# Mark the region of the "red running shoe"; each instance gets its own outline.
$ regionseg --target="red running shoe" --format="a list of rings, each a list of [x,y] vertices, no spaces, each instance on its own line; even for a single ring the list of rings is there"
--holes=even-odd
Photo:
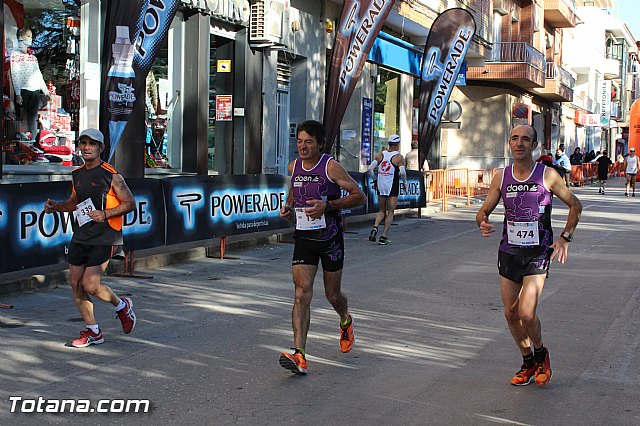
[[[83,348],[95,344],[100,344],[104,343],[103,335],[101,331],[97,334],[89,329],[84,329],[80,334],[79,338],[71,342],[71,346],[78,348]]]
[[[127,334],[131,333],[135,327],[136,323],[136,316],[132,309],[133,303],[130,298],[125,298],[121,299],[125,302],[125,307],[117,312],[117,318],[119,318],[121,322],[124,333]]]

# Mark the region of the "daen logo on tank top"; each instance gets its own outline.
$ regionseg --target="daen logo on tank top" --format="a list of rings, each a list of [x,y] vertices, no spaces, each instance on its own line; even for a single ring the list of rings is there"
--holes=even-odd
[[[537,192],[538,190],[538,184],[534,182],[526,182],[528,183],[520,184],[511,184],[507,185],[506,190],[507,193],[516,192]]]
[[[320,176],[316,174],[311,174],[309,175],[296,175],[294,178],[294,186],[297,187],[301,187],[303,183],[319,183],[320,181]]]

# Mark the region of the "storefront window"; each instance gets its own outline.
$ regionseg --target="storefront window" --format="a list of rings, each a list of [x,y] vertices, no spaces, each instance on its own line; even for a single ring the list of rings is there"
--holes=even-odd
[[[159,50],[151,70],[147,76],[146,83],[146,97],[145,101],[146,119],[146,143],[145,162],[147,168],[170,168],[175,167],[172,163],[169,153],[171,153],[169,136],[167,130],[168,124],[172,117],[176,101],[172,97],[168,73],[168,43],[166,39]]]
[[[379,73],[376,81],[375,92],[374,123],[374,152],[379,152],[387,147],[388,137],[393,134],[399,134],[399,116],[400,74],[379,67]]]
[[[3,94],[4,115],[3,156],[6,165],[27,165],[44,164],[60,166],[73,166],[82,162],[81,158],[74,154],[79,117],[80,93],[80,2],[73,0],[4,0],[4,61]]]

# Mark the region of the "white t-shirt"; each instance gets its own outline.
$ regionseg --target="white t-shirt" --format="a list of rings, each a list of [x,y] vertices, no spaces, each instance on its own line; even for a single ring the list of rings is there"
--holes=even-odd
[[[636,174],[638,170],[638,157],[634,155],[633,158],[630,154],[626,159],[627,166],[626,169],[626,173]]]
[[[32,91],[37,91],[41,90],[46,94],[48,94],[48,89],[41,73],[37,59],[34,55],[22,53],[23,52],[15,51],[10,55],[10,65],[12,81],[16,95],[20,95],[21,89]]]

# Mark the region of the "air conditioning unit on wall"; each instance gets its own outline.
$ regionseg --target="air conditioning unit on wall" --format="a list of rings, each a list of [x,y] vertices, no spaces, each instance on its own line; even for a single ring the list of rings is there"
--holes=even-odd
[[[290,5],[289,0],[260,0],[251,5],[250,30],[249,38],[250,44],[253,48],[266,47],[288,47],[288,40],[290,28]]]

